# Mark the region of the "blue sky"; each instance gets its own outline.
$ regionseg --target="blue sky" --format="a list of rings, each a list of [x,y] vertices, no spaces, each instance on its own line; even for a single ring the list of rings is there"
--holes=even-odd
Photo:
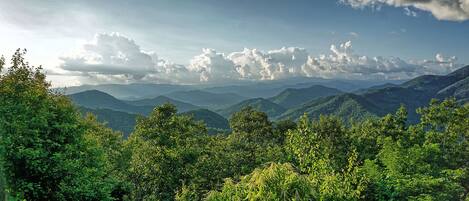
[[[233,52],[241,52],[244,48],[257,49],[266,52],[284,47],[296,47],[305,48],[310,56],[319,58],[321,54],[330,54],[333,43],[337,46],[348,41],[352,41],[354,53],[371,57],[381,56],[387,58],[397,57],[405,61],[434,60],[437,53],[448,57],[455,56],[458,64],[469,64],[469,21],[463,3],[469,4],[464,0],[460,0],[462,10],[455,19],[438,10],[438,3],[431,5],[423,5],[382,3],[380,8],[367,6],[359,7],[351,5],[361,0],[352,0],[348,3],[330,0],[208,0],[180,1],[168,0],[146,1],[31,1],[19,0],[0,2],[0,54],[9,55],[16,47],[28,48],[30,60],[35,64],[42,64],[52,72],[50,77],[77,76],[93,73],[92,71],[80,71],[81,68],[73,68],[75,73],[64,72],[63,64],[69,62],[63,57],[76,57],[82,46],[96,39],[96,34],[110,34],[116,32],[135,43],[141,51],[155,53],[158,59],[185,66],[193,66],[187,68],[200,74],[206,73],[208,77],[213,76],[213,69],[193,65],[194,57],[203,54],[202,48],[210,48],[216,51],[215,55],[222,53],[226,56]],[[283,76],[257,76],[263,79],[275,79]],[[81,83],[78,79],[73,84]]]

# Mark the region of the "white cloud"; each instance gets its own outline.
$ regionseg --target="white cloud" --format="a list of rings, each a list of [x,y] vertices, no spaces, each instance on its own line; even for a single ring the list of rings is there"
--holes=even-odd
[[[285,47],[277,50],[272,50],[265,53],[256,49],[245,49],[241,52],[230,53],[229,58],[235,65],[236,70],[242,79],[257,80],[272,80],[285,78],[301,74],[301,66],[306,62],[308,54],[306,50],[302,48],[292,47],[287,48]]]
[[[203,49],[203,54],[196,56],[190,61],[190,65],[187,66],[188,70],[200,74],[200,82],[207,82],[212,81],[214,82],[226,80],[232,80],[237,78],[235,71],[233,62],[227,58],[222,53],[218,53],[212,49]]]
[[[83,83],[90,83],[94,84],[101,83],[122,83],[145,82],[162,82],[167,83],[178,82],[182,80],[193,82],[196,76],[184,66],[175,64],[158,58],[156,54],[152,52],[145,52],[131,39],[118,33],[107,34],[103,33],[95,36],[94,40],[89,43],[85,44],[75,53],[69,56],[61,56],[62,64],[60,65],[61,73],[69,75],[80,75]]]
[[[155,71],[155,63],[158,59],[154,53],[147,53],[141,50],[139,46],[132,40],[117,33],[113,33],[111,34],[97,34],[92,42],[84,45],[80,51],[75,55],[62,57],[60,59],[64,62],[61,66],[62,69],[70,71],[76,71],[88,74],[93,74],[116,75],[116,77],[123,75],[130,75],[136,77],[136,79],[144,77],[145,74],[149,72]]]
[[[410,10],[409,6],[410,7],[421,10],[431,12],[436,18],[441,20],[460,21],[464,21],[469,19],[469,0],[340,0],[340,2],[344,3],[353,7],[354,8],[359,8],[370,7],[380,9],[381,6],[386,5],[397,7],[404,7],[406,15],[415,16],[418,14],[414,11]]]
[[[315,58],[310,56],[307,63],[302,67],[307,76],[316,76],[328,78],[366,79],[407,79],[424,74],[446,74],[462,66],[455,63],[458,60],[454,57],[446,58],[440,54],[437,54],[435,61],[431,60],[427,60],[414,62],[410,61],[405,61],[397,57],[391,57],[387,58],[379,56],[375,57],[371,57],[355,54],[353,50],[351,40],[338,46],[332,45],[330,49],[332,53],[328,55],[321,55]]]
[[[149,82],[154,83],[212,83],[239,80],[275,80],[299,76],[310,77],[360,79],[406,79],[425,74],[445,74],[463,66],[457,64],[457,57],[446,57],[439,53],[434,60],[412,61],[405,61],[396,57],[372,57],[356,54],[353,49],[351,40],[339,45],[331,45],[330,49],[331,53],[317,56],[310,55],[306,49],[295,47],[285,47],[265,52],[255,49],[246,49],[228,54],[220,53],[212,49],[203,49],[201,54],[194,57],[190,60],[189,65],[176,64],[158,57],[155,53],[143,51],[133,40],[116,33],[110,34],[98,34],[92,42],[86,44],[76,53],[70,56],[61,57],[62,63],[56,71],[51,72],[54,76],[63,75],[78,77],[81,82],[88,84]]]

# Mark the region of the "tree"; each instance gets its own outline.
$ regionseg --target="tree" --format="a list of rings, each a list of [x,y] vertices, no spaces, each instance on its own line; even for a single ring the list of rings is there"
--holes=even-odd
[[[301,170],[307,173],[317,172],[318,168],[313,165],[319,161],[326,161],[332,169],[337,171],[343,169],[347,163],[349,150],[350,150],[350,140],[346,134],[346,130],[340,119],[332,116],[320,116],[319,120],[310,122],[309,118],[305,115],[299,120],[297,129],[289,131],[286,145],[292,159],[299,166]]]
[[[250,140],[255,141],[271,140],[273,137],[273,132],[272,123],[268,120],[268,116],[264,113],[256,110],[249,106],[243,108],[239,111],[233,114],[232,115],[229,121],[232,132],[236,134],[243,133],[247,134]]]
[[[274,138],[278,139],[278,143],[283,144],[284,144],[287,137],[287,134],[289,130],[293,130],[296,129],[297,124],[293,121],[289,119],[285,119],[287,120],[280,120],[276,122],[275,123],[273,127],[274,127]]]
[[[213,201],[230,200],[280,200],[317,200],[318,194],[313,186],[306,176],[299,174],[297,170],[289,164],[278,164],[274,163],[262,169],[257,169],[250,174],[241,178],[241,180],[237,183],[230,179],[227,179],[220,192],[214,191],[210,192],[205,200]]]
[[[97,121],[97,117],[89,113],[88,113],[83,120],[86,127],[85,139],[98,147],[104,154],[105,167],[102,169],[109,178],[110,182],[112,182],[113,186],[111,194],[114,200],[123,200],[129,197],[130,191],[130,183],[126,180],[125,175],[129,165],[130,155],[130,151],[124,147],[123,133],[114,131],[103,124]]]
[[[404,127],[402,121],[390,120],[390,116],[384,117],[381,126],[391,128],[392,132],[388,131],[382,131],[382,135],[378,136],[379,152],[374,160],[366,160],[362,169],[369,176],[371,183],[367,198],[381,200],[401,200],[405,199],[416,200],[463,200],[468,199],[469,173],[468,169],[469,153],[468,143],[469,131],[469,111],[467,106],[458,106],[453,98],[440,103],[433,99],[429,107],[417,110],[421,115],[421,120],[419,124]],[[401,119],[398,114],[403,112],[397,111],[395,119]]]
[[[108,181],[108,177],[101,171],[104,165],[102,150],[91,142],[85,140],[84,135],[86,130],[76,109],[67,98],[59,94],[54,94],[49,91],[49,83],[45,81],[45,76],[41,71],[41,67],[35,68],[30,66],[24,59],[25,52],[18,49],[13,56],[11,62],[12,66],[8,70],[0,79],[0,120],[0,160],[6,182],[6,189],[12,195],[21,199],[32,200],[110,200],[110,190],[113,186]]]
[[[272,122],[271,124],[266,113],[256,110],[249,106],[248,106],[233,114],[229,121],[231,126],[232,132],[227,138],[228,144],[232,151],[231,154],[235,154],[239,156],[236,158],[238,165],[241,169],[240,173],[245,174],[250,172],[260,165],[265,163],[274,161],[279,162],[283,160],[284,156],[284,151],[279,138],[274,135]]]
[[[359,172],[360,161],[358,161],[358,154],[351,146],[351,141],[348,137],[347,130],[343,125],[339,118],[332,116],[320,116],[319,120],[310,121],[306,113],[299,121],[296,129],[289,131],[287,138],[286,149],[289,153],[292,162],[300,168],[301,172],[309,174],[310,181],[317,190],[319,199],[324,200],[358,200],[363,197],[363,193],[366,188],[366,179]]]
[[[203,143],[200,136],[206,135],[207,130],[203,124],[194,120],[190,116],[177,115],[175,106],[170,104],[166,104],[155,108],[149,117],[143,117],[137,120],[136,128],[127,143],[127,147],[131,150],[131,155],[127,179],[132,182],[133,190],[132,188],[131,199],[136,200],[172,200],[178,191],[193,176],[189,174],[188,168],[195,163],[201,151],[200,146]]]

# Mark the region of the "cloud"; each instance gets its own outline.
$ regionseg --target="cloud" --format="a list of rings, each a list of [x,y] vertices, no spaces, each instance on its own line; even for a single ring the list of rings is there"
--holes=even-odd
[[[117,33],[113,33],[111,34],[97,34],[92,42],[84,45],[78,53],[72,56],[67,56],[59,58],[63,61],[61,68],[65,70],[79,72],[86,74],[122,75],[131,75],[138,79],[144,77],[146,73],[155,71],[155,63],[158,59],[155,53],[147,53],[141,50],[139,46],[132,40]]]
[[[338,46],[332,45],[330,49],[332,53],[328,55],[321,55],[318,57],[309,57],[307,63],[302,67],[307,76],[315,76],[327,78],[367,79],[407,79],[426,74],[446,74],[462,66],[455,63],[458,60],[454,57],[444,58],[441,54],[437,54],[436,60],[428,60],[412,62],[413,61],[405,61],[397,57],[391,57],[387,58],[379,56],[375,57],[371,57],[355,54],[352,46],[352,42],[349,41]]]
[[[80,75],[83,82],[98,83],[116,83],[151,82],[163,82],[167,83],[176,82],[180,80],[185,80],[192,82],[197,78],[184,66],[175,64],[158,58],[156,54],[152,52],[145,52],[131,39],[118,33],[104,34],[97,34],[91,42],[83,45],[77,52],[69,56],[65,56],[61,57],[62,63],[59,67],[61,70],[65,70],[67,75]]]
[[[200,74],[200,82],[206,82],[210,81],[215,82],[226,80],[232,80],[237,78],[236,73],[233,62],[227,58],[222,53],[218,53],[212,49],[203,49],[203,54],[196,56],[190,61],[190,65],[187,66],[188,70],[196,73]]]
[[[132,40],[127,37],[117,33],[97,34],[92,41],[84,45],[75,53],[69,56],[61,57],[62,63],[56,71],[52,72],[53,75],[65,75],[79,77],[81,82],[86,84],[146,82],[153,83],[181,83],[185,84],[204,83],[221,83],[229,81],[246,80],[254,81],[259,80],[276,80],[294,77],[311,77],[357,79],[406,79],[425,74],[446,74],[462,66],[457,63],[457,57],[445,57],[439,52],[433,60],[406,61],[396,57],[371,57],[358,54],[354,52],[351,41],[336,45],[331,45],[329,54],[314,56],[309,54],[306,49],[297,47],[285,47],[265,52],[257,49],[244,49],[243,51],[226,54],[218,52],[213,49],[203,49],[201,54],[193,57],[187,65],[178,64],[159,58],[156,53],[144,51]]]
[[[464,21],[469,19],[469,0],[340,0],[340,2],[349,5],[354,8],[359,8],[370,7],[378,9],[385,5],[404,8],[405,14],[412,16],[417,16],[416,12],[410,9],[410,7],[416,9],[426,11],[432,13],[436,18],[441,20],[460,21]]]
[[[288,48],[284,47],[277,50],[272,50],[265,53],[256,49],[245,49],[241,52],[234,52],[230,54],[228,58],[235,64],[236,71],[239,73],[240,78],[250,80],[272,80],[285,78],[301,74],[301,66],[306,62],[308,54],[306,50],[302,48],[292,47]]]

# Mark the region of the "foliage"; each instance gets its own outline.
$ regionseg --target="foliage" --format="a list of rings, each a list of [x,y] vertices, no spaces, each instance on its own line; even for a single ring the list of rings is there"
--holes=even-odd
[[[127,179],[132,182],[133,188],[131,196],[135,200],[165,200],[172,199],[175,195],[176,191],[181,187],[185,179],[191,177],[187,173],[186,168],[195,162],[200,151],[197,145],[202,144],[198,136],[205,135],[206,129],[204,125],[199,122],[194,121],[191,117],[182,115],[176,115],[176,110],[174,105],[167,104],[158,107],[151,113],[149,117],[143,117],[137,120],[137,125],[135,131],[128,140],[127,145],[131,151],[131,155]]]
[[[41,72],[41,67],[36,68],[30,67],[23,57],[26,51],[17,50],[10,61],[12,65],[0,79],[0,144],[1,151],[0,156],[3,174],[6,181],[6,191],[15,197],[28,200],[111,200],[110,192],[113,187],[107,176],[103,170],[105,166],[104,154],[100,148],[94,143],[85,139],[86,126],[82,122],[79,114],[68,99],[61,95],[50,93],[48,89],[49,85],[45,80],[45,76]]]
[[[241,180],[237,183],[230,179],[227,179],[223,187],[220,192],[213,191],[208,195],[206,200],[212,201],[231,200],[259,200],[257,201],[266,200],[313,200],[317,197],[317,193],[311,183],[308,179],[307,176],[299,174],[290,164],[276,164],[274,163],[263,169],[256,169],[250,174],[241,178]]]

